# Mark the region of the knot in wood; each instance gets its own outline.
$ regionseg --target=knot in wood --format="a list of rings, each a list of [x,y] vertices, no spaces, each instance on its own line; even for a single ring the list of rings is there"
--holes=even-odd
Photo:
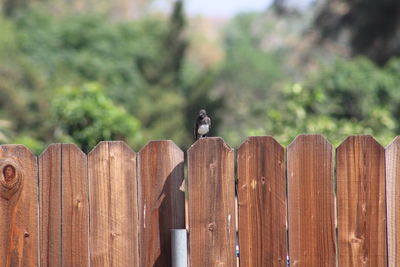
[[[209,223],[208,226],[208,230],[212,232],[215,228],[215,223]]]
[[[2,197],[8,200],[17,192],[20,187],[22,178],[21,169],[19,165],[15,160],[11,159],[0,159],[0,193],[1,197]]]
[[[17,179],[16,168],[12,165],[10,164],[8,164],[2,167],[2,174],[0,182],[1,182],[2,186],[7,188],[10,189],[14,187],[17,183],[18,182]]]

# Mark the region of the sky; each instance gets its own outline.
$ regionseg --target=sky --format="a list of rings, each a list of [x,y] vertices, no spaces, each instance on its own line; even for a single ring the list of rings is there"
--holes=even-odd
[[[219,17],[230,17],[237,13],[245,11],[261,11],[266,9],[270,4],[272,0],[186,0],[185,3],[186,8],[186,12],[190,15],[203,15]]]
[[[228,18],[232,17],[236,14],[241,12],[252,11],[263,11],[271,4],[273,0],[184,0],[185,6],[185,12],[190,16],[195,16],[200,15],[210,17]],[[163,10],[169,10],[172,6],[173,0],[155,0],[155,6]],[[289,5],[295,6],[299,8],[306,7],[312,0],[286,0]]]

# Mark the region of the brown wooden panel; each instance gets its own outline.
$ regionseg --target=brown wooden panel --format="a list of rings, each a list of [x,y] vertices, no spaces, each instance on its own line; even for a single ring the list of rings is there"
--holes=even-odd
[[[239,147],[237,160],[238,176],[239,222],[240,267],[249,267],[286,266],[287,247],[286,236],[286,188],[284,168],[284,148],[271,137],[250,137]]]
[[[87,156],[78,148],[74,145],[70,144],[62,144],[62,156],[61,160],[62,168],[61,172],[62,176],[62,203],[61,207],[62,213],[62,267],[76,267],[74,266],[84,267],[89,266],[89,215],[88,192],[87,161]]]
[[[39,179],[40,193],[39,197],[40,209],[39,223],[40,237],[40,261],[41,267],[62,266],[62,249],[61,242],[62,238],[61,227],[61,219],[62,215],[61,206],[61,200],[62,196],[61,191],[61,173],[62,167],[61,162],[62,148],[62,144],[52,144],[39,156]]]
[[[136,162],[136,155],[127,145],[122,142],[101,142],[89,155],[88,159],[89,179],[90,231],[90,259],[92,267],[99,266],[104,266],[123,267],[130,266],[134,267],[139,266],[138,247],[138,220],[137,197]]]
[[[74,145],[68,144],[52,144],[42,154],[39,159],[40,211],[39,223],[40,235],[40,255],[41,266],[81,266],[83,267],[88,266],[89,260],[88,246],[89,232],[88,224],[89,220],[87,168],[87,156]]]
[[[400,267],[400,137],[398,137],[385,149],[386,177],[386,189],[387,223],[388,253],[388,266],[393,267]]]
[[[332,146],[322,135],[300,135],[288,146],[287,151],[288,201],[289,245],[289,254],[291,265],[297,267],[302,266],[306,267],[323,266],[336,266],[335,253],[335,234],[334,225],[335,221],[334,200]]]
[[[188,176],[189,234],[190,266],[194,267],[203,266],[211,267],[216,266],[236,266],[235,245],[235,204],[234,181],[234,154],[232,149],[227,146],[221,138],[203,138],[196,142],[188,151]]]
[[[0,265],[8,267],[25,266],[39,266],[38,231],[38,199],[37,158],[27,148],[21,145],[2,145],[0,148]]]
[[[184,154],[172,141],[151,141],[140,151],[138,159],[138,176],[140,180],[140,190],[141,200],[139,205],[140,215],[140,239],[141,261],[140,266],[157,267],[166,267],[171,266],[171,238],[170,229],[185,229],[185,198],[183,189],[181,187],[184,179],[183,166]]]
[[[385,176],[384,149],[371,136],[353,136],[348,138],[337,148],[337,192],[338,214],[338,236],[339,266],[368,266],[373,267],[382,266],[386,266],[387,262],[386,257],[386,238],[385,231],[386,227],[385,204]]]

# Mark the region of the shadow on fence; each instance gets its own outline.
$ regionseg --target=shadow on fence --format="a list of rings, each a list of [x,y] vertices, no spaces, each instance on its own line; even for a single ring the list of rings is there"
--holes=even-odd
[[[189,149],[186,163],[188,167],[186,200],[182,187],[184,180],[184,153],[171,141],[152,141],[136,154],[124,142],[101,142],[88,156],[71,144],[53,144],[38,158],[22,145],[0,145],[0,266],[81,266],[144,266],[171,267],[170,229],[185,228],[185,200],[187,204],[189,261],[192,267],[236,266],[236,230],[239,234],[240,266],[286,266],[286,258],[289,254],[291,266],[400,266],[400,139],[396,138],[386,149],[369,136],[350,136],[335,151],[326,139],[319,135],[300,135],[285,149],[271,137],[249,137],[235,153],[221,138],[205,138],[198,141]],[[235,194],[235,177],[238,182]]]

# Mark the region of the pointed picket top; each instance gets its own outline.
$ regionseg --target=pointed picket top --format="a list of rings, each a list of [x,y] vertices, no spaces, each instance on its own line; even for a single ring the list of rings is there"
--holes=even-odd
[[[61,149],[62,144],[60,143],[52,143],[54,144],[49,144],[39,155],[38,157],[39,159],[44,157],[46,155],[52,151],[57,149]]]
[[[78,154],[80,156],[85,157],[86,155],[87,154],[83,152],[76,144],[70,143],[63,143],[62,145],[61,143],[63,151],[64,149],[68,149],[73,152]]]
[[[122,146],[125,150],[130,151],[134,154],[136,154],[136,153],[126,142],[122,141],[100,141],[88,154],[87,153],[88,157],[102,149],[109,149],[107,148],[111,145],[118,145]]]
[[[385,149],[384,148],[373,136],[369,135],[352,135],[354,136],[349,136],[337,147],[337,151],[344,149],[344,147],[358,143],[362,146],[369,145],[377,146],[381,148],[381,149]]]
[[[282,149],[284,149],[284,145],[283,147],[273,136],[248,136],[245,141],[241,143],[237,150],[240,151],[252,143],[261,142],[269,143]]]
[[[306,144],[313,143],[323,145],[327,145],[331,147],[332,147],[332,145],[323,135],[319,134],[299,134],[301,135],[297,135],[295,139],[287,146],[287,150],[293,149],[293,147],[297,146],[297,145],[305,143]]]
[[[3,145],[0,145],[0,156],[5,157],[3,156],[12,155],[15,157],[22,156],[22,155],[26,156],[27,155],[31,155],[31,157],[36,157],[36,156],[29,148],[24,145],[20,144],[7,144]]]
[[[203,146],[215,146],[217,145],[223,147],[227,150],[231,152],[235,151],[220,137],[204,137],[206,138],[201,138],[191,145],[189,149],[186,151],[190,154],[192,150],[196,150],[198,147]]]
[[[391,142],[386,146],[386,150],[391,149],[395,146],[400,146],[400,136],[396,136],[392,141],[393,142]]]
[[[183,151],[171,140],[152,140],[148,142],[147,142],[139,151],[138,153],[142,153],[141,152],[152,147],[159,146],[167,146],[171,148],[176,151],[183,153]]]

